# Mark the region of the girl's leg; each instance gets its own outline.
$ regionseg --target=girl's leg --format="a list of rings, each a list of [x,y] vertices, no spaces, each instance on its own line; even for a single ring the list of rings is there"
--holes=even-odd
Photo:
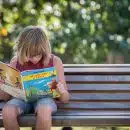
[[[39,106],[37,110],[36,126],[36,130],[51,130],[51,129],[52,123],[51,125],[52,119],[51,115],[52,113],[52,109],[50,107],[46,106]]]
[[[57,107],[54,101],[49,97],[45,97],[47,98],[43,98],[37,101],[37,103],[35,105],[35,112],[37,113],[36,124],[36,130],[51,130],[52,122],[52,113],[55,113],[57,111]]]
[[[18,116],[29,111],[30,111],[30,105],[23,101],[24,100],[17,99],[13,99],[8,102],[7,103],[4,107],[2,112],[3,116],[3,121],[5,129],[6,130],[20,130],[19,125],[17,119]]]
[[[21,114],[20,113],[19,108],[13,105],[6,105],[3,109],[2,113],[3,115],[3,122],[5,129],[6,130],[20,130],[19,127],[17,120],[17,116]]]

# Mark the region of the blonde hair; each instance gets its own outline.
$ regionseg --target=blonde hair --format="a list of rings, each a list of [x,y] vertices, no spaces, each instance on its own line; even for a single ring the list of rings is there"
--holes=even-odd
[[[22,65],[27,62],[27,58],[30,56],[35,56],[41,54],[43,55],[43,64],[46,65],[48,64],[50,59],[51,53],[51,48],[50,43],[45,33],[41,28],[42,27],[36,26],[27,26],[19,35],[15,45],[14,48],[15,55],[17,55],[18,59],[18,60]]]

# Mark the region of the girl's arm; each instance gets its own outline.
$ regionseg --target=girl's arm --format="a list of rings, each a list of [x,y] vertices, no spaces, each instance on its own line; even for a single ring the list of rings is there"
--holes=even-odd
[[[64,73],[64,69],[63,64],[60,58],[56,56],[54,56],[54,60],[53,61],[54,65],[56,68],[56,70],[58,74],[58,80],[57,89],[61,95],[59,99],[61,101],[64,103],[68,103],[69,99],[69,94],[65,79]]]

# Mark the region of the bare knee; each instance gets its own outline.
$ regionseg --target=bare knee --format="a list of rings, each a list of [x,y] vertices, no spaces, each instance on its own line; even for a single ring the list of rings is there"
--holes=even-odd
[[[17,107],[13,105],[5,105],[2,111],[3,119],[6,120],[12,120],[17,118],[17,117],[20,113],[18,107]]]
[[[39,106],[37,109],[36,114],[37,112],[37,118],[41,119],[42,121],[47,122],[51,120],[52,109],[48,106]]]

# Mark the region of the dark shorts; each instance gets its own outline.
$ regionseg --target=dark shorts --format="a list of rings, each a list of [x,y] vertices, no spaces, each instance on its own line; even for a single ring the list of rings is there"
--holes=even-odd
[[[6,105],[14,105],[18,107],[19,109],[20,107],[20,113],[23,114],[29,113],[33,111],[37,111],[36,110],[39,105],[46,106],[50,106],[48,107],[52,108],[52,113],[55,113],[57,110],[57,106],[54,100],[50,97],[46,97],[42,98],[38,100],[35,102],[28,103],[23,100],[15,98],[14,98],[9,101],[8,101]]]

